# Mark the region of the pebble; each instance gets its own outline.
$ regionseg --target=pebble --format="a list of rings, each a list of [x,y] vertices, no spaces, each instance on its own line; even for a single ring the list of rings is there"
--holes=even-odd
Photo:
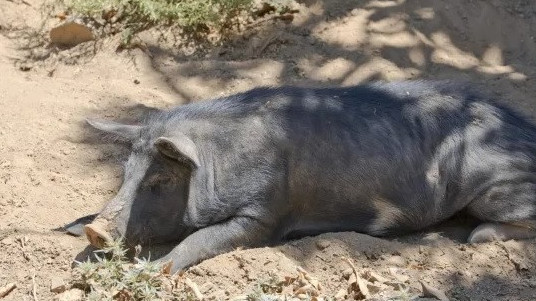
[[[50,291],[56,293],[61,293],[65,291],[66,290],[66,286],[62,278],[56,277],[52,277],[51,280]]]
[[[386,259],[386,263],[390,265],[402,267],[406,265],[407,263],[405,259],[401,256],[392,256],[387,258]]]
[[[13,244],[13,242],[14,242],[12,237],[6,237],[8,238],[5,238],[1,241],[0,242],[2,245],[8,246]]]
[[[94,36],[90,28],[82,24],[72,21],[63,24],[50,30],[50,38],[52,43],[58,45],[71,47],[87,41],[93,40]]]
[[[422,296],[426,298],[435,298],[441,301],[449,301],[449,299],[442,290],[440,290],[432,286],[421,281],[422,289]]]
[[[82,290],[78,289],[71,289],[67,291],[66,291],[55,296],[53,300],[56,301],[82,301],[84,298],[84,293]]]
[[[191,267],[188,271],[193,274],[199,276],[204,276],[206,274],[201,268],[197,266],[192,266],[194,267]]]
[[[316,241],[316,245],[319,250],[323,250],[329,247],[331,243],[329,241],[322,239]]]

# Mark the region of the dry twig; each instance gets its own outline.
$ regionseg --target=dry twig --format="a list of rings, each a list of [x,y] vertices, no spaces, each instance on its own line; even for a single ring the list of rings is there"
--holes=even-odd
[[[0,288],[0,298],[2,298],[6,296],[12,291],[16,288],[16,283],[12,282],[14,283],[9,283],[6,285]]]
[[[185,278],[185,284],[188,286],[195,296],[197,300],[203,300],[203,298],[204,298],[197,285],[193,281],[188,278]]]
[[[353,273],[351,276],[349,280],[350,285],[353,283],[355,283],[360,292],[365,298],[369,298],[371,294],[370,293],[367,286],[365,281],[361,278],[357,269],[353,262],[348,258],[344,257],[343,259],[351,266]]]
[[[32,293],[33,299],[34,301],[38,301],[37,294],[36,284],[35,279],[35,271],[32,276]]]
[[[444,292],[423,282],[424,281],[420,281],[421,286],[422,284],[423,297],[431,298],[435,298],[441,301],[449,301],[449,299],[445,294]]]

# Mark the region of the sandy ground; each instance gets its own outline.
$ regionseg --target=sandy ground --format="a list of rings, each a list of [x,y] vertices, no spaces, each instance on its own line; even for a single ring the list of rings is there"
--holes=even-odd
[[[24,48],[30,37],[26,33],[39,28],[42,18],[40,11],[41,0],[21,1],[0,1],[0,187],[0,286],[14,281],[18,286],[4,300],[32,300],[33,289],[40,300],[51,300],[55,294],[49,291],[51,278],[69,279],[72,260],[88,246],[86,240],[52,230],[77,218],[98,211],[120,186],[121,172],[118,162],[126,155],[126,148],[101,142],[83,122],[86,117],[134,119],[150,107],[164,108],[264,85],[349,85],[378,79],[387,80],[416,78],[461,79],[482,83],[507,103],[536,118],[536,5],[531,1],[472,0],[430,1],[301,1],[292,22],[266,21],[220,47],[197,54],[180,51],[171,44],[158,44],[151,33],[143,34],[146,49],[115,53],[116,38],[61,51],[44,47]],[[236,251],[204,262],[187,272],[206,296],[225,299],[251,291],[271,274],[282,277],[295,274],[297,266],[303,267],[324,285],[323,293],[334,294],[345,288],[348,265],[342,257],[352,258],[360,271],[370,270],[405,284],[410,294],[420,292],[420,280],[442,290],[453,300],[536,300],[536,240],[469,245],[462,243],[470,228],[452,227],[454,223],[431,232],[387,240],[354,233],[327,234],[292,242],[279,247]],[[51,19],[46,26],[59,22]]]

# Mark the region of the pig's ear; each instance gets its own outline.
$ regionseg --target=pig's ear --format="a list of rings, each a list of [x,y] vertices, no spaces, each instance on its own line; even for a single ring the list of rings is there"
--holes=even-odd
[[[143,128],[143,126],[137,125],[129,125],[108,121],[93,119],[86,119],[87,123],[93,127],[106,133],[111,135],[116,138],[130,142],[134,141],[135,139],[139,138],[141,129]]]
[[[154,145],[158,151],[159,151],[164,155],[172,159],[180,161],[188,161],[194,165],[194,167],[200,167],[200,161],[198,155],[197,149],[193,141],[184,135],[182,134],[175,134],[172,138],[164,137],[160,137],[155,140]]]

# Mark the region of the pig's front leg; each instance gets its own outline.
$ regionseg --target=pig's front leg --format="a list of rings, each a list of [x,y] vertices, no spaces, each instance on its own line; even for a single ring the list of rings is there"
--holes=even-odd
[[[181,270],[198,263],[203,260],[223,253],[229,252],[241,246],[248,247],[258,246],[267,241],[270,233],[267,226],[256,220],[246,217],[236,217],[222,223],[213,225],[200,229],[187,237],[166,256],[157,261],[165,263],[172,261],[172,273]]]

